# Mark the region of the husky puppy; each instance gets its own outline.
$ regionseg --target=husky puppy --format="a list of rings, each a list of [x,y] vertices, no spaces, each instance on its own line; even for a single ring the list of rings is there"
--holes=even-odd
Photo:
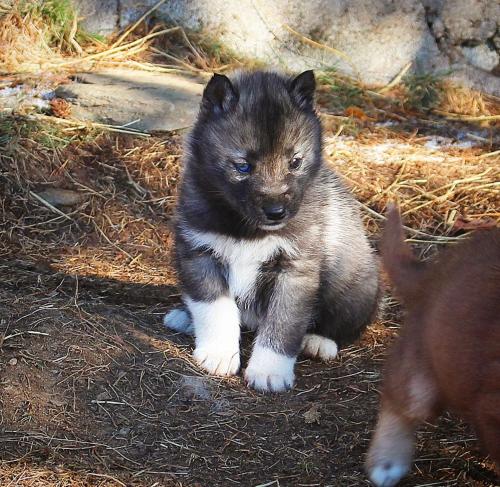
[[[239,73],[230,78],[215,74],[204,90],[199,116],[187,141],[187,154],[180,186],[175,230],[176,262],[185,308],[173,310],[165,316],[165,324],[170,328],[195,335],[194,359],[210,374],[235,375],[240,367],[240,327],[256,330],[255,344],[244,375],[247,383],[257,390],[278,392],[291,388],[294,383],[294,365],[299,352],[328,361],[336,356],[338,348],[355,340],[374,316],[379,298],[378,265],[365,235],[355,201],[334,172],[322,160],[322,129],[314,108],[315,77],[311,70],[292,78],[269,72]]]

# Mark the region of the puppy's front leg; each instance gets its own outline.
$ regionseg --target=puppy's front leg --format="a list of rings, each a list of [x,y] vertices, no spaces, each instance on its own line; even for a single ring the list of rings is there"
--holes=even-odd
[[[266,392],[281,392],[292,388],[294,384],[294,367],[306,331],[312,320],[313,306],[317,291],[318,281],[315,270],[305,263],[292,263],[288,269],[280,268],[276,275],[270,277],[273,281],[272,292],[264,298],[267,302],[259,304],[262,311],[253,350],[245,374],[245,379],[250,386],[258,390]]]
[[[234,300],[228,296],[221,296],[211,301],[197,301],[185,295],[184,299],[192,315],[195,335],[195,349],[193,355],[194,359],[208,372],[215,375],[234,375],[238,372],[240,365],[240,352],[239,348],[240,330],[240,320],[239,311]]]
[[[195,335],[195,348],[193,356],[200,366],[211,374],[220,375],[234,375],[238,372],[240,365],[240,352],[239,348],[240,332],[240,313],[236,303],[230,295],[223,265],[209,253],[190,249],[182,246],[178,243],[178,252],[183,252],[179,256],[179,278],[183,292],[183,299],[189,310]]]

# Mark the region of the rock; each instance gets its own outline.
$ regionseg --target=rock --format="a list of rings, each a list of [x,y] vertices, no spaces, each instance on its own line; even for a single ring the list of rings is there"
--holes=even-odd
[[[54,92],[42,86],[32,86],[28,83],[21,83],[14,86],[7,86],[0,89],[0,109],[11,111],[22,111],[26,109],[36,108],[40,110],[47,110],[50,106],[50,102]]]
[[[462,47],[461,51],[468,62],[471,65],[486,71],[492,71],[498,64],[500,60],[499,54],[495,50],[491,49],[485,44],[481,44],[474,47]]]
[[[436,18],[434,22],[432,24],[432,31],[435,38],[439,40],[440,39],[445,35],[445,27],[443,22],[440,18]]]
[[[500,27],[500,2],[493,0],[366,0],[351,2],[344,0],[275,0],[271,2],[252,0],[171,0],[164,3],[154,12],[154,16],[166,22],[200,32],[208,42],[212,40],[243,57],[260,61],[272,67],[293,71],[330,68],[355,77],[367,84],[383,85],[396,77],[408,63],[412,63],[412,70],[419,72],[444,72],[461,59],[461,47],[471,48],[479,44],[495,43],[495,34]],[[123,28],[137,19],[155,4],[158,0],[119,0],[119,27]],[[94,8],[103,16],[106,9],[100,6],[114,2],[94,0],[72,0],[88,9]],[[113,8],[109,7],[109,20],[102,21],[102,33],[117,19]],[[304,42],[300,35],[317,42],[316,47]],[[494,61],[489,53],[488,66]],[[481,69],[486,65],[483,59]]]
[[[112,397],[107,391],[103,391],[96,395],[96,401],[107,401],[112,399]]]
[[[493,0],[446,0],[443,5],[440,15],[452,43],[459,45],[467,41],[472,42],[480,43],[484,42],[495,34],[497,27],[500,22],[500,2]]]
[[[13,358],[9,360],[8,363],[11,366],[16,366],[18,362],[17,358]]]
[[[190,126],[197,114],[204,85],[202,81],[190,77],[160,73],[162,74],[121,68],[77,75],[71,84],[62,86],[56,90],[56,95],[73,103],[72,115],[75,119],[118,125],[128,125],[136,130],[147,131],[175,130]]]
[[[500,51],[500,33],[498,33],[493,39],[493,43],[498,51]]]
[[[312,0],[308,2],[288,0],[277,0],[270,2],[211,0],[179,0],[167,2],[157,10],[166,20],[193,30],[200,30],[214,36],[229,49],[245,57],[261,60],[271,65],[297,71],[303,69],[333,67],[361,79],[368,84],[384,84],[394,78],[408,62],[413,61],[421,69],[428,70],[447,62],[440,53],[427,25],[423,6],[418,0],[403,0],[397,3],[391,0],[380,0],[369,2],[347,2],[343,0]],[[153,3],[147,0],[121,0],[122,14],[130,18],[136,17]],[[344,54],[337,55],[326,49],[309,46],[288,30],[287,25],[297,32],[322,44],[335,48]]]
[[[130,434],[131,430],[131,428],[129,427],[123,427],[118,431],[118,435],[124,437],[128,436]]]
[[[312,404],[311,406],[303,415],[305,423],[309,424],[316,423],[320,424],[321,413],[319,410],[319,405],[317,404]]]
[[[473,89],[491,94],[496,97],[500,97],[500,77],[491,74],[464,63],[460,64],[452,65],[452,73],[450,76],[450,80],[456,83]]]
[[[66,405],[67,403],[67,402],[64,398],[58,397],[53,397],[49,399],[49,402],[53,405],[57,407],[62,407]]]
[[[119,25],[119,0],[73,0],[78,15],[81,19],[81,25],[85,31],[95,34],[108,35],[117,30]]]
[[[289,0],[277,0],[273,2],[255,2],[251,0],[178,0],[165,2],[154,15],[189,29],[205,32],[213,39],[242,56],[263,61],[273,66],[297,71],[303,69],[333,67],[371,84],[384,84],[394,78],[408,62],[413,61],[419,69],[430,70],[446,62],[446,58],[441,55],[427,25],[423,6],[419,0],[382,0],[358,2],[348,2],[344,0],[312,0],[308,2]],[[88,29],[106,34],[117,17],[109,1],[103,2],[96,0],[73,0],[82,12],[93,11],[100,13],[84,24]],[[134,21],[155,4],[157,0],[120,0],[120,29]],[[311,39],[344,53],[338,56],[330,50],[307,45],[288,30],[286,26]]]
[[[58,188],[48,188],[45,190],[37,193],[38,195],[50,204],[57,207],[60,206],[71,206],[79,203],[84,200],[84,195],[82,193],[71,190],[67,190]]]
[[[211,409],[216,415],[226,417],[230,417],[236,414],[234,410],[230,401],[226,399],[217,399],[212,402]]]
[[[211,394],[209,385],[206,379],[202,377],[194,376],[182,376],[179,380],[179,388],[181,396],[185,399],[202,399],[206,400],[211,398]]]

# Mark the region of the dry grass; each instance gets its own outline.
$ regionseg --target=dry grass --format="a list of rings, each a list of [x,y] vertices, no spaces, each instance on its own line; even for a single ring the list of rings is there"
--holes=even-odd
[[[11,11],[0,18],[0,62],[1,70],[6,73],[15,73],[40,72],[44,63],[50,58],[53,62],[62,59],[61,55],[47,44],[45,32],[45,28],[41,22],[34,21],[29,17],[23,17],[18,11]]]
[[[179,137],[174,134],[144,138],[49,123],[50,119],[7,118],[3,122],[10,136],[2,142],[0,173],[2,199],[0,313],[3,331],[0,361],[2,376],[0,455],[6,462],[0,470],[0,483],[25,486],[74,485],[181,486],[186,485],[367,485],[361,466],[376,413],[380,367],[388,343],[397,332],[400,311],[388,300],[385,318],[371,327],[361,342],[342,352],[340,359],[328,366],[306,360],[299,362],[297,387],[290,394],[264,397],[247,389],[239,377],[225,380],[205,376],[191,361],[192,340],[166,331],[161,325],[161,315],[179,299],[170,259],[171,242],[169,224],[175,197],[181,151]],[[342,174],[361,200],[371,235],[375,240],[387,200],[398,199],[424,255],[433,250],[435,242],[448,244],[464,233],[453,228],[452,212],[474,219],[489,217],[499,220],[498,162],[492,137],[473,148],[443,147],[435,149],[424,146],[432,135],[451,137],[456,127],[447,123],[429,126],[424,119],[385,128],[374,121],[359,121],[357,137],[343,137],[341,128],[346,119],[327,117],[326,154],[330,163]],[[436,427],[428,427],[419,435],[416,468],[404,485],[490,486],[495,484],[491,463],[479,453],[474,435],[457,419],[445,416]],[[55,204],[53,191],[62,188],[79,196],[69,206]],[[244,335],[244,359],[248,358],[250,335]],[[308,421],[308,411],[314,411],[319,423]]]
[[[194,33],[188,36],[182,28],[155,24],[151,27],[145,22],[154,12],[155,8],[150,9],[133,25],[107,39],[89,35],[80,29],[77,17],[68,0],[55,0],[51,2],[16,0],[9,6],[0,11],[0,65],[4,73],[27,74],[39,74],[47,71],[70,74],[76,71],[85,71],[118,64],[137,69],[160,72],[183,71],[195,72],[199,74],[229,69],[242,64],[238,57],[224,49],[217,42],[209,42]]]
[[[459,87],[448,83],[444,92],[439,108],[443,111],[460,115],[479,116],[488,116],[498,114],[498,105],[494,103],[494,99],[477,91],[464,87]]]
[[[414,136],[409,141],[407,136],[382,129],[376,132],[366,132],[353,139],[333,137],[327,139],[326,150],[334,165],[346,178],[360,199],[372,210],[369,214],[371,230],[377,231],[388,201],[398,202],[408,226],[421,231],[415,235],[421,240],[443,240],[454,232],[456,222],[460,217],[474,219],[490,218],[500,221],[500,168],[498,155],[491,158],[482,157],[485,153],[480,149],[437,149],[425,147],[425,143],[434,138],[433,136]]]

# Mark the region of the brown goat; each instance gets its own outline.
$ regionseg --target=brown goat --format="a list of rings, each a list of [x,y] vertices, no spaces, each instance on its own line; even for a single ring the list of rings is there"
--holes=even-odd
[[[379,487],[393,487],[410,469],[414,447],[414,434],[417,426],[425,421],[434,419],[445,410],[456,412],[474,427],[485,450],[500,468],[500,228],[475,232],[472,237],[444,251],[431,262],[419,262],[404,241],[403,229],[398,209],[390,208],[381,244],[383,264],[406,311],[405,324],[387,360],[378,422],[367,457],[366,466],[371,481]]]

